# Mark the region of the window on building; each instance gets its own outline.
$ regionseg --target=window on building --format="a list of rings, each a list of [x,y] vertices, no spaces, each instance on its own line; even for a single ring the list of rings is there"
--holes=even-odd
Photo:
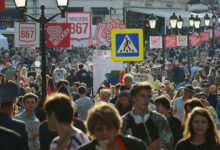
[[[66,10],[66,12],[83,12],[84,11],[84,7],[68,7]]]

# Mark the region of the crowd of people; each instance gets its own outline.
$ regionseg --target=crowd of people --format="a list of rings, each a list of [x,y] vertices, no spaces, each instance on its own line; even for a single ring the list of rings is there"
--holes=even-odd
[[[82,150],[132,150],[136,149],[145,150],[186,150],[184,149],[194,150],[198,149],[205,150],[216,150],[220,149],[220,137],[218,133],[220,126],[220,60],[218,54],[220,54],[218,48],[214,51],[208,48],[204,43],[204,47],[196,48],[191,47],[190,51],[180,47],[175,49],[167,49],[164,54],[165,63],[163,60],[161,50],[145,49],[145,57],[144,61],[127,63],[126,73],[123,78],[123,83],[114,85],[104,80],[97,89],[93,89],[93,64],[92,57],[94,48],[78,48],[72,47],[68,49],[62,48],[48,49],[47,54],[47,96],[45,100],[41,96],[41,71],[39,66],[35,66],[35,62],[41,60],[39,49],[23,49],[12,48],[8,51],[1,47],[0,64],[0,149],[7,150],[73,150],[77,149]],[[134,83],[134,74],[143,74],[147,75],[146,81],[142,82]]]

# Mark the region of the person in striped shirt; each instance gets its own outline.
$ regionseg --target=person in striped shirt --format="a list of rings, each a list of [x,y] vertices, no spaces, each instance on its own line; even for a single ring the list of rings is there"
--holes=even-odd
[[[48,122],[49,129],[52,131],[56,131],[58,135],[56,138],[54,138],[50,146],[50,150],[76,150],[78,146],[79,146],[85,143],[88,143],[89,141],[86,135],[80,130],[72,126],[72,118],[74,114],[73,103],[73,102],[70,97],[64,94],[60,93],[56,93],[54,94],[49,96],[46,100],[44,104],[44,110],[45,110]]]

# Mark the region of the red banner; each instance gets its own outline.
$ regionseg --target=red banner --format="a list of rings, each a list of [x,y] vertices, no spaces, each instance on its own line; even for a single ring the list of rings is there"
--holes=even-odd
[[[210,41],[210,32],[201,32],[200,34],[202,39],[200,40],[205,41]]]
[[[70,47],[70,24],[66,23],[47,23],[46,26],[47,33],[46,34],[46,38],[47,42],[46,46],[49,47]]]
[[[187,36],[185,35],[178,35],[177,38],[177,46],[187,46]]]
[[[214,37],[220,37],[220,29],[216,28],[214,30]]]
[[[150,46],[151,50],[153,48],[162,48],[162,37],[160,36],[150,36]]]
[[[201,36],[199,35],[191,35],[190,38],[190,46],[200,46],[201,42]]]
[[[0,12],[4,12],[5,10],[5,0],[0,0]]]
[[[169,35],[165,36],[165,48],[176,48],[177,46],[177,35]]]

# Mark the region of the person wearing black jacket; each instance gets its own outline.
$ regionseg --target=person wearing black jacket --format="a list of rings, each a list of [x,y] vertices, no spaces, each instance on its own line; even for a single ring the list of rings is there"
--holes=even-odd
[[[160,96],[155,99],[155,104],[157,112],[161,113],[162,114],[167,118],[170,128],[171,131],[173,135],[174,140],[173,147],[173,149],[180,138],[181,128],[181,122],[178,118],[173,116],[170,112],[170,102],[166,96]]]
[[[20,134],[12,130],[5,128],[1,126],[0,127],[0,149],[3,150],[24,150],[25,148],[25,143],[22,142],[22,139]]]
[[[121,116],[122,116],[128,112],[131,111],[133,106],[129,98],[130,98],[129,92],[125,90],[125,91],[120,92],[119,97],[115,105],[116,108],[119,112]]]
[[[85,83],[87,86],[88,88],[90,84],[90,77],[89,73],[85,70],[83,68],[83,64],[80,64],[79,67],[80,70],[76,73],[76,80],[80,82],[81,83]]]
[[[14,83],[12,82],[8,82],[10,83],[5,83],[0,85],[0,126],[12,130],[17,133],[20,134],[22,143],[24,144],[23,150],[29,150],[28,139],[28,137],[25,124],[23,122],[16,120],[10,118],[11,113],[12,115],[13,109],[13,103],[15,102],[16,98],[18,95],[19,90],[18,86]],[[0,142],[3,142],[1,139]]]

